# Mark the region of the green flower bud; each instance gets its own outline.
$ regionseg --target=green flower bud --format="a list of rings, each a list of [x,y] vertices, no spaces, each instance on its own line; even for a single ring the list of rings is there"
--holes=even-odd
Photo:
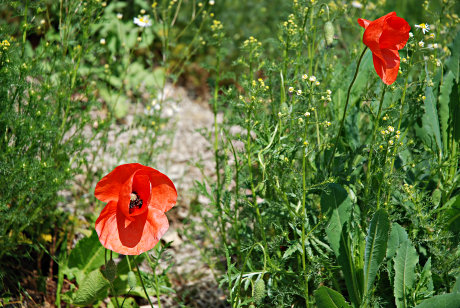
[[[327,21],[324,26],[324,34],[327,47],[328,46],[332,45],[334,37],[334,28],[332,22],[328,21]]]
[[[260,304],[260,303],[263,299],[265,296],[265,283],[263,279],[261,278],[255,282],[255,284],[253,290],[253,299],[256,304]]]
[[[113,282],[115,279],[117,271],[117,266],[113,260],[114,259],[110,259],[107,263],[105,273],[106,278],[111,282]]]

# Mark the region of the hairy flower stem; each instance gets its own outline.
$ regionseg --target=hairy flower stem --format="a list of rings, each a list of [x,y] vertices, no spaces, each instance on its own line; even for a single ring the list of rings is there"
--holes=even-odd
[[[357,66],[352,80],[350,84],[348,89],[345,107],[343,112],[342,119],[340,125],[339,130],[335,139],[334,146],[331,156],[328,163],[327,169],[329,174],[333,159],[337,148],[338,140],[343,129],[344,121],[346,116],[346,112],[348,107],[351,90],[354,83],[356,79],[362,59],[368,47],[366,46],[362,52],[359,58]]]
[[[118,299],[114,288],[113,283],[112,281],[109,281],[111,291],[114,296],[115,301],[117,308],[120,308],[118,301]],[[108,264],[107,257],[107,253],[108,249],[105,249],[104,257],[105,259],[105,268],[107,268],[107,262]],[[112,251],[110,251],[110,260],[112,260]]]
[[[156,268],[158,265],[159,261],[158,257],[154,268],[152,268],[154,276],[155,282],[155,286],[158,304],[158,307],[161,308],[160,291],[160,286],[157,273],[156,272]],[[152,262],[148,253],[146,251],[145,255],[146,254],[149,264],[152,264]],[[162,248],[157,248],[160,246],[156,245],[157,249],[159,250]],[[160,256],[160,252],[158,252],[159,257]]]
[[[404,87],[401,99],[400,110],[397,131],[399,131],[401,127],[403,115],[404,106],[406,94],[408,83],[409,75],[413,57],[411,57],[410,60],[409,65],[407,69],[407,74],[405,80]],[[393,171],[395,161],[396,153],[398,146],[397,142],[393,149],[393,151],[390,166],[389,174],[391,175]],[[389,192],[386,197],[386,202],[388,203],[390,196]]]
[[[138,263],[136,262],[134,262],[136,266],[138,275],[139,278],[143,289],[149,303],[152,308],[154,308],[153,304],[152,303],[148,294],[142,278]],[[161,304],[158,287],[157,280],[157,278],[156,280],[157,290],[158,307],[161,308]],[[156,279],[156,274],[155,272],[155,270],[154,273]],[[147,252],[146,254],[149,259]]]
[[[302,267],[305,280],[305,290],[304,288],[305,295],[306,307],[309,308],[309,300],[308,281],[308,277],[306,269],[306,261],[305,238],[305,224],[307,219],[306,212],[306,159],[307,145],[305,141],[307,137],[307,123],[305,123],[304,138],[304,144],[302,156],[302,185],[303,189],[302,200],[302,232],[301,236],[302,248]]]
[[[374,120],[374,126],[371,140],[370,145],[367,170],[365,187],[364,200],[367,200],[369,191],[370,183],[370,177],[372,165],[373,149],[374,144],[377,130],[379,125],[379,121],[381,114],[384,98],[386,90],[386,85],[384,85],[379,105],[379,107],[377,115]],[[377,211],[379,208],[379,202],[377,202]]]
[[[213,105],[214,127],[214,151],[216,170],[217,177],[216,198],[216,203],[219,214],[220,228],[222,239],[225,246],[227,242],[225,230],[225,225],[223,219],[223,213],[221,205],[220,196],[221,185],[220,168],[219,154],[218,135],[218,122],[217,118],[218,106],[218,96],[220,76],[220,57],[218,52],[217,58],[216,71],[216,78],[214,90]]]

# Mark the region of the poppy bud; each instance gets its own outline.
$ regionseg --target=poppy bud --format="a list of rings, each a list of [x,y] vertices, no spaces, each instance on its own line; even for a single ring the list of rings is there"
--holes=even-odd
[[[137,281],[135,275],[133,271],[129,271],[128,273],[128,277],[127,282],[128,280],[128,286],[132,289],[136,287],[137,283]]]
[[[260,303],[263,299],[265,296],[265,284],[263,279],[261,278],[256,281],[256,282],[253,289],[253,299],[256,304],[260,304]]]
[[[117,271],[117,267],[113,259],[110,259],[107,264],[106,266],[105,275],[108,281],[113,282],[115,279]]]
[[[328,46],[332,45],[334,37],[334,28],[332,22],[328,21],[327,21],[324,26],[324,34],[327,47]]]

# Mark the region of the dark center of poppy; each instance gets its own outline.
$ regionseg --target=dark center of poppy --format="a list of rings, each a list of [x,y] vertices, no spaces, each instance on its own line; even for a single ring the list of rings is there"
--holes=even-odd
[[[134,190],[130,195],[129,213],[131,214],[134,210],[136,208],[140,209],[141,208],[143,204],[143,200],[139,198],[139,196]]]

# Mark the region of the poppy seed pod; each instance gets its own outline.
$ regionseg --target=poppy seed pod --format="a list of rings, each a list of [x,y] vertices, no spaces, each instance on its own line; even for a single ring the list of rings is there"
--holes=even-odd
[[[333,25],[331,21],[327,21],[324,25],[324,34],[327,47],[328,46],[332,45],[334,37],[334,29]]]

